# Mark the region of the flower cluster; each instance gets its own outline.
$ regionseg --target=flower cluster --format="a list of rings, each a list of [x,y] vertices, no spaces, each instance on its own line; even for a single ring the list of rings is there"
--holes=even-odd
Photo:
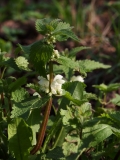
[[[20,56],[19,57],[15,59],[16,64],[22,69],[26,69],[27,68],[29,63],[28,64],[28,60],[24,57]]]
[[[65,83],[65,80],[63,80],[63,76],[61,75],[56,75],[53,80],[50,87],[51,87],[51,93],[55,95],[62,95],[63,93],[62,84]],[[38,76],[38,79],[41,81],[37,82],[40,84],[40,89],[45,92],[48,93],[49,93],[49,76],[48,74],[47,79],[41,76]]]
[[[46,34],[47,39],[47,43],[50,44],[56,43],[56,38],[50,34]]]

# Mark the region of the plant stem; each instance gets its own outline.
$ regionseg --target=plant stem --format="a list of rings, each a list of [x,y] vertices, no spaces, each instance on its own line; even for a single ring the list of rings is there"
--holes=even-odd
[[[2,79],[4,75],[6,68],[5,66],[1,74],[0,78]]]
[[[47,103],[45,111],[44,118],[42,122],[38,136],[37,143],[34,147],[30,152],[32,155],[36,153],[40,148],[42,145],[44,138],[47,125],[47,124],[49,117],[51,109],[52,103],[52,98],[50,98],[50,99]],[[49,82],[49,92],[51,92],[51,84],[53,80],[53,63],[51,60],[49,63],[49,71],[50,75]]]
[[[3,79],[4,73],[6,69],[6,68],[5,66],[2,72],[0,69],[0,79]],[[1,104],[4,105],[4,95],[5,94],[1,93]],[[4,116],[6,116],[6,110],[4,109],[3,108]]]
[[[46,129],[49,116],[52,104],[52,99],[51,97],[46,106],[46,108],[44,118],[42,123],[40,129],[38,136],[37,142],[36,146],[32,149],[30,153],[33,154],[34,154],[39,150],[42,145],[44,138]]]
[[[103,103],[102,107],[104,108],[104,107],[106,103],[106,99],[107,97],[105,92],[104,94]]]
[[[53,62],[51,60],[49,63],[49,74],[50,72],[49,76],[50,74],[49,81],[49,92],[51,92],[51,84],[53,80]]]

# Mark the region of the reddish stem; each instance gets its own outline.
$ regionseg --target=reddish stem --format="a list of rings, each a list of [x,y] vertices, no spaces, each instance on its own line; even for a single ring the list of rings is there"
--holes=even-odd
[[[49,116],[51,109],[52,103],[52,99],[51,97],[46,106],[46,108],[43,121],[41,125],[40,130],[38,136],[36,147],[35,145],[34,147],[31,151],[30,153],[33,155],[34,154],[39,150],[42,145],[44,138],[46,129]]]

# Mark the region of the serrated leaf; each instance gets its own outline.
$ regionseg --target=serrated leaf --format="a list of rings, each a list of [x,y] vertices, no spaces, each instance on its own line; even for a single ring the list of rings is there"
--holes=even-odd
[[[44,35],[48,33],[49,33],[54,36],[55,36],[56,40],[61,41],[68,39],[66,38],[71,38],[77,41],[79,41],[78,37],[71,31],[72,27],[70,26],[71,25],[65,22],[61,22],[60,19],[51,20],[48,18],[44,18],[46,19],[40,19],[36,21],[36,30],[40,32],[40,33]]]
[[[72,152],[72,154],[77,153],[78,147],[76,144],[68,142],[64,142],[63,145],[62,149],[63,147],[63,152],[65,156],[69,156]]]
[[[26,77],[20,77],[22,78],[18,78],[15,82],[12,82],[9,86],[9,88],[8,88],[10,92],[13,92],[14,91],[26,83],[26,79],[27,81]]]
[[[101,69],[99,68],[106,69],[107,69],[111,67],[110,65],[106,65],[99,62],[97,62],[93,60],[86,60],[88,59],[84,60],[76,61],[78,62],[80,71],[86,72],[90,72],[96,69]]]
[[[71,30],[73,28],[70,26],[71,25],[65,22],[59,22],[56,27],[54,31],[53,30],[52,34],[57,34],[61,32],[62,34],[62,30],[63,32],[67,30]]]
[[[64,36],[66,37],[63,37],[63,41],[65,39],[66,41],[69,37],[70,38],[74,40],[79,42],[79,38],[71,31],[66,29],[67,30],[64,29],[62,30],[58,32],[57,31],[58,37],[56,35],[55,38],[59,41],[60,40],[60,36]]]
[[[67,110],[60,109],[62,110],[60,110],[60,114],[62,117],[62,119],[63,125],[67,126],[71,125],[70,122],[71,119],[75,119],[74,118],[73,114],[69,108],[68,106],[67,109]]]
[[[83,96],[85,97],[83,98],[88,100],[92,99],[97,100],[98,99],[96,95],[97,94],[89,93],[88,93],[84,91]]]
[[[82,117],[83,121],[82,123],[87,119],[89,119],[92,115],[92,108],[90,103],[88,102],[83,103],[81,106],[76,106],[75,110],[75,114],[78,119],[81,119],[82,116],[83,118]]]
[[[11,113],[11,118],[14,118],[22,115],[26,113],[27,112],[29,112],[31,108],[39,108],[46,104],[46,103],[49,99],[49,97],[45,97],[41,99],[40,98],[32,97],[30,98],[29,98],[25,100],[20,103],[16,103],[14,102],[13,106],[12,110],[13,109]]]
[[[118,123],[119,125],[120,123],[120,112],[119,111],[115,111],[112,113],[108,114],[108,118],[109,118]]]
[[[20,102],[25,99],[29,97],[27,96],[29,96],[27,91],[23,88],[20,88],[18,89],[13,92],[12,91],[11,99],[16,102]]]
[[[53,52],[53,46],[46,44],[40,41],[37,42],[31,46],[30,51],[30,59],[34,66],[37,71],[38,71],[40,75],[45,77],[46,75],[45,66],[46,64],[50,59]]]
[[[60,56],[60,58],[56,61],[66,67],[73,69],[77,69],[79,66],[77,62],[72,60],[72,59],[62,56]],[[71,64],[72,64],[72,65],[71,66]]]
[[[50,18],[45,18],[43,19],[38,19],[35,24],[36,28],[37,31],[44,35],[44,34],[51,33],[53,30],[54,32],[54,28],[55,29],[57,25],[60,20],[60,19],[51,20]]]
[[[9,148],[10,152],[13,152],[15,154],[15,158],[18,160],[28,160],[29,153],[31,145],[32,137],[32,132],[31,128],[27,125],[23,119],[19,118],[12,120],[8,125],[8,132]]]
[[[31,83],[30,83],[25,86],[33,89],[37,92],[39,93],[40,87],[39,85]]]
[[[115,93],[115,98],[112,99],[111,102],[116,105],[119,106],[120,106],[120,95],[116,94]]]
[[[24,52],[29,54],[31,63],[33,64],[35,68],[39,73],[42,76],[46,77],[46,72],[45,68],[46,64],[50,59],[53,52],[53,46],[51,45],[49,45],[43,41],[38,41],[28,46],[22,46],[20,45],[21,48]]]
[[[77,55],[75,54],[81,51],[86,49],[90,49],[90,47],[82,46],[74,48],[70,51],[68,56],[71,57],[73,57]]]
[[[80,139],[78,135],[67,135],[67,137],[65,137],[66,142],[64,142],[62,146],[63,152],[65,156],[70,156],[68,155],[74,154],[78,152],[78,148],[80,141]]]
[[[30,71],[29,67],[28,69],[28,64],[29,64],[27,59],[26,58],[22,56],[18,56],[18,57],[14,59],[16,64],[20,70],[23,70]]]

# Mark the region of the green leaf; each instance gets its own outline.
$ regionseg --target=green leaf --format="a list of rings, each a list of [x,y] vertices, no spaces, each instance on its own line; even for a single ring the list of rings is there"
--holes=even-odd
[[[73,74],[73,69],[67,67],[63,65],[54,65],[53,70],[54,68],[54,73],[58,74],[65,73],[65,76],[68,81],[69,81]]]
[[[57,147],[56,148],[52,150],[47,153],[47,158],[51,158],[52,160],[56,160],[56,158],[59,160],[66,160],[64,157],[63,150],[61,149],[63,148]]]
[[[74,119],[73,113],[72,112],[70,108],[68,107],[67,106],[67,110],[63,110],[63,109],[60,110],[60,114],[62,117],[62,121],[64,126],[71,126],[70,120]],[[73,126],[72,126],[73,128],[75,127]]]
[[[89,100],[92,99],[97,100],[98,99],[96,95],[96,94],[91,93],[87,93],[85,90],[83,94],[84,98],[85,99]]]
[[[83,103],[81,106],[76,106],[75,109],[74,113],[76,118],[77,118],[81,125],[82,124],[83,125],[85,121],[90,119],[91,116],[92,118],[92,107],[90,103],[88,102]]]
[[[68,155],[74,154],[78,152],[79,142],[80,144],[80,139],[78,135],[67,135],[67,137],[65,137],[66,142],[64,142],[62,146],[63,152],[65,156],[70,156]]]
[[[54,34],[59,34],[61,32],[62,34],[62,30],[63,32],[68,30],[69,31],[73,28],[70,26],[71,25],[65,22],[59,22],[56,26],[55,30],[51,33]]]
[[[86,85],[81,82],[76,81],[74,82],[68,82],[64,84],[63,85],[63,89],[64,89],[69,92],[74,99],[81,100],[83,99],[83,91],[85,87],[85,86]]]
[[[69,82],[62,85],[64,86],[62,86],[65,91],[69,92],[71,96],[70,95],[70,99],[72,95],[72,99],[75,99],[75,102],[73,103],[78,103],[78,101],[82,101],[83,99],[83,91],[85,87],[85,84],[84,84],[80,82],[76,82],[78,81],[74,82]],[[66,109],[65,108],[67,104],[68,106],[70,103],[69,94],[67,99],[67,97],[63,97],[61,102],[60,105],[59,109],[62,108]]]
[[[87,101],[86,99],[79,100],[72,97],[70,93],[66,91],[64,95],[63,96],[74,103],[74,104],[79,105],[80,105]]]
[[[75,54],[81,51],[86,49],[90,49],[90,47],[82,46],[74,48],[70,51],[68,56],[71,57],[73,57],[77,55]]]
[[[112,99],[111,102],[116,105],[119,106],[120,106],[120,95],[116,94],[115,93],[115,98]]]
[[[18,57],[14,59],[16,64],[17,64],[18,68],[22,70],[30,71],[30,69],[28,67],[29,62],[28,61],[25,57],[21,56],[18,56]]]
[[[31,63],[33,64],[35,68],[39,73],[42,76],[46,77],[46,69],[45,71],[46,64],[50,59],[53,52],[53,47],[52,45],[48,45],[46,42],[42,41],[38,41],[28,46],[22,46],[20,45],[21,48],[24,52],[29,54]]]
[[[79,65],[79,69],[81,73],[84,72],[82,73],[86,72],[90,72],[96,69],[103,68],[101,69],[106,69],[110,68],[110,65],[105,65],[99,62],[97,62],[93,60],[86,60],[88,59],[84,60],[77,61]]]
[[[33,109],[35,108],[31,109],[30,115],[29,116],[27,120],[27,124],[32,128],[33,134],[33,138],[32,145],[35,145],[36,143],[36,131],[37,133],[40,127],[40,119],[41,121],[40,114],[40,109],[38,108]]]
[[[113,112],[109,114],[108,113],[108,118],[112,119],[116,124],[116,121],[119,126],[120,124],[120,111],[115,111]]]
[[[35,43],[33,43],[27,46],[23,46],[21,44],[18,44],[18,46],[24,53],[30,54],[30,49],[32,45]],[[36,42],[35,42],[36,43]]]
[[[38,71],[41,76],[46,76],[45,67],[46,64],[50,59],[53,52],[53,46],[47,44],[41,41],[39,41],[37,42],[31,46],[30,53],[30,59],[34,66],[37,71]]]
[[[12,82],[9,86],[9,88],[8,88],[10,92],[13,92],[20,87],[25,84],[26,84],[26,77],[20,77],[22,78],[18,78],[15,82]]]
[[[56,61],[66,67],[73,69],[77,69],[79,66],[77,62],[72,60],[72,59],[62,56],[60,56],[60,58]],[[71,66],[71,64],[72,64],[72,65]]]
[[[71,31],[69,30],[64,30],[64,29],[56,33],[59,35],[54,37],[59,41],[61,41],[60,38],[60,36],[65,36],[65,40],[69,38],[73,39],[74,40],[79,42],[80,41],[78,37]],[[63,37],[63,39],[62,42],[64,39]]]
[[[0,39],[0,49],[4,52],[10,53],[12,49],[12,45],[11,42],[6,41],[2,39]]]
[[[65,67],[62,68],[67,67],[65,68],[70,68],[74,70],[80,71],[80,73],[86,75],[87,72],[91,72],[92,70],[101,68],[106,69],[110,67],[109,65],[105,65],[101,63],[93,61],[94,60],[86,60],[74,61],[74,60],[67,57],[61,56],[60,57],[57,61],[57,62]]]
[[[22,115],[29,111],[30,111],[31,108],[39,108],[46,104],[46,103],[49,99],[48,95],[47,97],[42,98],[42,99],[34,97],[31,97],[25,100],[20,103],[18,102],[19,103],[14,102],[13,105],[13,109],[11,113],[11,118],[14,118]]]
[[[45,18],[43,19],[38,19],[36,22],[35,27],[36,25],[36,30],[42,34],[44,35],[45,34],[50,33],[56,29],[54,28],[56,28],[58,23],[59,23],[60,20],[58,19],[52,20],[49,18]]]
[[[84,148],[88,148],[93,147],[97,145],[101,142],[108,138],[109,137],[113,134],[111,127],[112,126],[110,126],[106,124],[96,124],[96,125],[89,127],[85,127],[87,128],[83,129],[82,136],[82,142],[79,147],[79,151],[83,150]]]
[[[97,88],[101,91],[102,91],[106,93],[117,90],[120,88],[120,83],[113,83],[115,84],[104,85],[106,84],[94,85],[92,86],[96,88]]]
[[[40,88],[41,87],[37,84],[30,83],[25,86],[33,89],[37,92],[39,93]]]
[[[28,160],[29,153],[31,145],[32,137],[32,132],[31,128],[27,125],[23,119],[19,118],[12,120],[8,125],[8,132],[9,148],[10,152],[13,152],[14,154],[16,159],[19,160]]]
[[[12,91],[11,99],[16,102],[20,102],[25,99],[29,97],[27,96],[29,96],[27,91],[23,88],[20,88],[18,89],[13,92]]]
[[[42,34],[44,35],[49,33],[50,34],[54,36],[55,36],[55,37],[58,41],[62,41],[67,39],[68,38],[72,38],[74,40],[79,41],[78,37],[71,31],[72,27],[70,26],[71,25],[65,22],[61,22],[59,19],[51,20],[48,18],[44,18],[46,19],[40,19],[36,21],[36,30]]]
[[[13,58],[9,58],[9,59],[5,61],[2,63],[1,64],[6,66],[9,67],[10,67],[16,70],[16,71],[20,71],[20,70],[16,63],[15,64],[15,60]]]

